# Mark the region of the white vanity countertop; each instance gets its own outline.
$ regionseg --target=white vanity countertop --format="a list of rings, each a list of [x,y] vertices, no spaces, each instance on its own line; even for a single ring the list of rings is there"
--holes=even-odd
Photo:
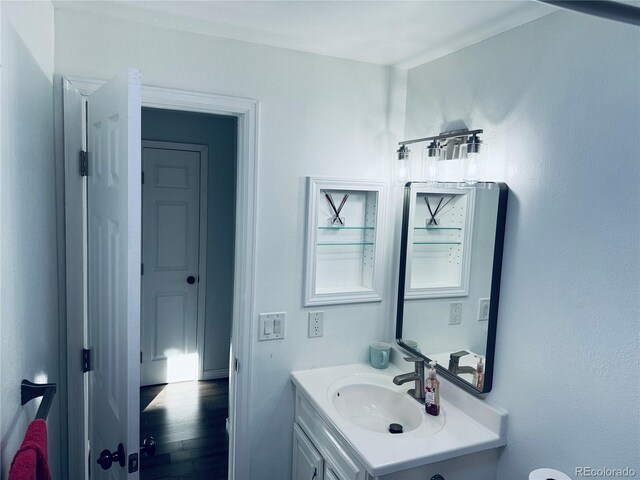
[[[340,366],[293,372],[292,381],[322,417],[340,433],[358,460],[372,476],[386,475],[402,470],[506,445],[506,412],[462,390],[458,387],[441,378],[441,412],[439,417],[429,416],[420,405],[424,417],[421,425],[416,429],[400,435],[373,432],[357,426],[340,415],[332,404],[329,393],[331,385],[338,380],[348,377],[379,375],[388,376],[389,388],[404,392],[413,386],[413,381],[400,386],[393,385],[393,377],[411,370],[412,365],[407,364],[407,370],[400,370],[392,364],[385,370],[374,369],[369,364],[353,364]],[[433,430],[434,422],[441,422],[444,415],[444,426],[436,433],[426,433]]]

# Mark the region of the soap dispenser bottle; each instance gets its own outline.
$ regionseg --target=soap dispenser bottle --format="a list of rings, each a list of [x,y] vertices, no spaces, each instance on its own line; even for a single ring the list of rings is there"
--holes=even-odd
[[[425,408],[427,413],[434,416],[438,416],[440,412],[440,402],[439,381],[436,376],[436,361],[431,361],[429,364],[430,368],[428,372],[428,377],[425,382]]]
[[[484,369],[483,358],[480,356],[475,356],[479,359],[476,367],[476,371],[474,372],[473,381],[475,387],[480,390],[483,390],[484,384]]]

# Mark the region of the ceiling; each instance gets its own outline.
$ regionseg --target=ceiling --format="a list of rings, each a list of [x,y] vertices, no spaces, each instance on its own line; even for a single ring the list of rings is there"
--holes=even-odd
[[[555,11],[554,7],[529,0],[496,1],[490,0],[404,1],[180,1],[117,1],[108,2],[96,1],[54,1],[55,8],[105,15],[137,22],[215,36],[382,65],[410,68],[476,43]]]

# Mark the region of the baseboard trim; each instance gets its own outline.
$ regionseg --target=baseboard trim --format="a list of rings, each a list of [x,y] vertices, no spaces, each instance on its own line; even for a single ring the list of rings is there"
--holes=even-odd
[[[229,371],[227,367],[222,369],[218,369],[208,370],[203,371],[202,376],[202,380],[209,380],[225,378],[229,377]]]

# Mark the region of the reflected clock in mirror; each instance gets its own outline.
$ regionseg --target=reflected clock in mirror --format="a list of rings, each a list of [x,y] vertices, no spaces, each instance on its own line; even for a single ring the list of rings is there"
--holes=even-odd
[[[405,189],[403,216],[396,334],[399,344],[413,353],[438,362],[438,372],[473,393],[488,393],[492,386],[499,291],[508,191],[506,184],[486,182],[478,183],[471,187],[448,183],[428,184],[411,182]]]

